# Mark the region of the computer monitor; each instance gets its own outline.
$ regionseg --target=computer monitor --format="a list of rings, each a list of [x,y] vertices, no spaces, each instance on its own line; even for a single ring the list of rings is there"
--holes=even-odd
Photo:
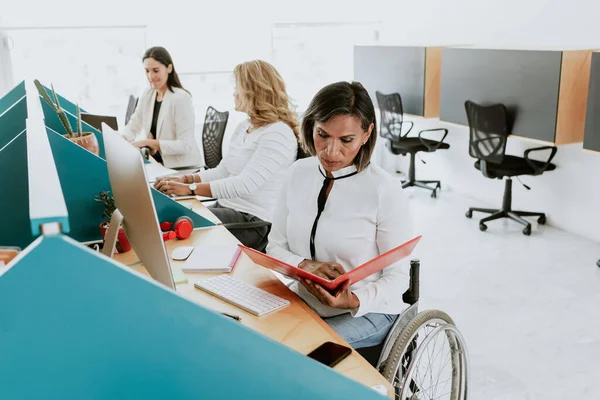
[[[113,214],[102,253],[112,258],[120,223],[121,222],[129,240],[138,257],[152,278],[170,288],[175,289],[171,268],[160,229],[151,191],[146,179],[144,165],[140,152],[107,125],[103,124],[102,128],[108,172],[117,211]]]
[[[117,118],[113,116],[97,115],[86,113],[81,113],[81,119],[88,124],[97,129],[103,132],[102,127],[102,123],[106,123],[108,126],[114,130],[118,130]]]

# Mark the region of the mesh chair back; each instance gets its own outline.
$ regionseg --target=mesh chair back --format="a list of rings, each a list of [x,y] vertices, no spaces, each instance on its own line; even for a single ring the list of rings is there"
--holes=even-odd
[[[394,140],[400,139],[402,135],[403,113],[402,101],[399,93],[386,94],[376,91],[376,95],[381,117],[380,120],[380,136],[387,139]]]
[[[126,110],[125,121],[125,125],[127,125],[137,106],[138,100],[138,98],[132,95],[129,96],[128,105]]]
[[[222,159],[222,143],[228,120],[229,111],[219,112],[211,106],[207,108],[202,135],[202,140],[205,164],[206,168],[214,168],[219,164]]]
[[[473,102],[468,100],[465,105],[470,130],[469,147],[469,153],[472,157],[492,163],[501,164],[505,154],[508,132],[508,116],[506,108],[503,104],[496,104],[488,106],[482,106]]]

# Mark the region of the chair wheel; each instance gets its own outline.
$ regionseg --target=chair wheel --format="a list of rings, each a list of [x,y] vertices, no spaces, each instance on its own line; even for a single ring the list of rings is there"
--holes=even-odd
[[[600,267],[600,260],[597,261],[597,266]]]
[[[527,225],[523,230],[523,234],[527,236],[530,236],[531,232],[531,225]]]
[[[538,223],[538,224],[542,225],[546,224],[546,217],[547,216],[543,215],[539,217],[537,221]]]
[[[481,231],[485,231],[487,230],[487,226],[485,224],[481,223],[479,224],[479,228]]]
[[[465,215],[466,217],[470,219],[471,217],[472,219],[472,215],[473,215],[471,210],[470,210],[466,212]]]

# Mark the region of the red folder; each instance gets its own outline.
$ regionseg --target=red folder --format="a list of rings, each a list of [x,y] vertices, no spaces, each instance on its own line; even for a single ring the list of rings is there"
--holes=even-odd
[[[418,236],[407,242],[379,256],[344,274],[339,276],[333,281],[328,280],[294,266],[288,264],[250,248],[240,244],[238,245],[244,253],[248,255],[253,262],[264,267],[271,269],[293,279],[305,278],[313,281],[330,290],[334,290],[349,280],[351,285],[369,276],[410,255],[422,236]]]

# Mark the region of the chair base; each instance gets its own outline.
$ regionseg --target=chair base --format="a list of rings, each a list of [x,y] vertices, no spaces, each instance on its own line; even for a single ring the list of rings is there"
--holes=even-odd
[[[441,181],[425,181],[416,179],[415,164],[415,153],[410,153],[410,163],[408,179],[402,182],[402,188],[413,187],[417,187],[430,190],[432,191],[431,196],[432,198],[436,198],[438,189],[441,190]],[[428,186],[432,184],[435,186]]]
[[[410,180],[402,181],[402,188],[413,187],[417,187],[430,190],[432,191],[431,196],[432,198],[436,198],[438,189],[442,190],[441,189],[441,181],[430,181]],[[431,184],[435,184],[435,186],[428,186]]]
[[[545,213],[524,211],[516,211],[512,210],[512,181],[510,178],[506,180],[503,201],[503,205],[501,209],[493,209],[472,207],[467,211],[466,216],[468,218],[472,218],[473,212],[479,212],[491,214],[491,215],[480,220],[479,226],[481,231],[485,231],[488,226],[484,223],[503,218],[508,218],[525,226],[523,230],[523,234],[529,236],[531,233],[531,224],[522,217],[538,217],[538,223],[542,225],[546,223],[546,217]]]

